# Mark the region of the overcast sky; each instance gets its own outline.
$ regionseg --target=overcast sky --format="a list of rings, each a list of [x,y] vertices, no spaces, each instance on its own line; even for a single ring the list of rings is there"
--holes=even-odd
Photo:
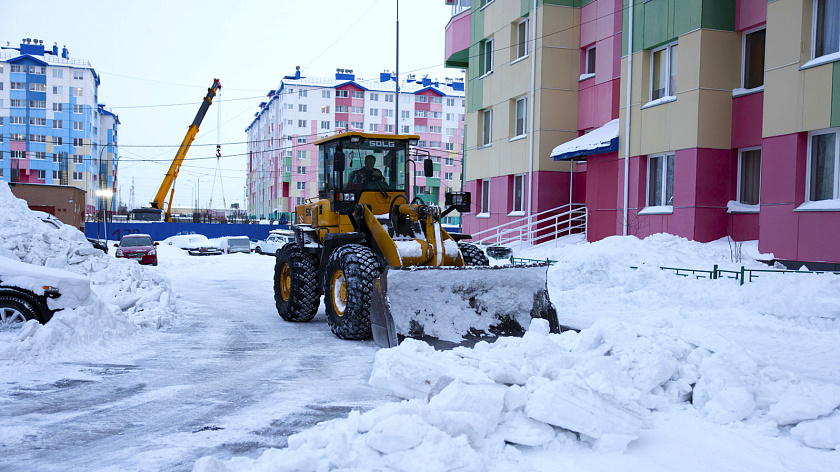
[[[214,100],[179,175],[173,205],[191,207],[196,186],[200,188],[201,207],[208,206],[216,168],[215,149],[220,109],[222,154],[220,164],[226,204],[244,204],[246,129],[268,91],[277,87],[283,76],[293,74],[296,66],[301,66],[304,77],[331,77],[337,68],[353,69],[358,77],[375,79],[382,70],[395,70],[396,0],[297,0],[148,0],[144,1],[42,0],[38,2],[1,0],[0,5],[0,42],[18,46],[22,38],[38,38],[48,45],[68,46],[71,58],[88,59],[100,77],[99,101],[120,117],[118,190],[123,201],[128,202],[133,178],[137,206],[148,206],[214,78],[219,78],[223,87],[220,100]],[[400,5],[400,73],[429,74],[430,78],[461,77],[460,70],[443,69],[445,27],[452,12],[443,0],[401,0]],[[217,176],[212,206],[222,207],[221,183]]]

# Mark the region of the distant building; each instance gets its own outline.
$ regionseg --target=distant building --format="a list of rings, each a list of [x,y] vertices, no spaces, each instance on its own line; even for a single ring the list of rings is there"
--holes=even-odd
[[[413,194],[442,206],[446,189],[461,190],[461,158],[463,150],[464,102],[464,84],[462,80],[446,79],[442,82],[410,75],[400,87],[399,120],[395,117],[395,100],[396,84],[393,73],[384,72],[375,80],[358,80],[352,70],[339,69],[333,78],[302,78],[300,72],[284,77],[277,89],[269,92],[267,101],[260,104],[260,110],[246,130],[248,134],[248,213],[251,218],[279,220],[282,213],[290,217],[296,206],[317,195],[318,163],[317,148],[313,143],[320,138],[344,131],[361,131],[369,133],[394,134],[398,125],[399,134],[416,134],[420,136],[419,148],[429,152],[434,163],[435,176],[424,178],[422,163],[414,170]],[[460,216],[455,213],[445,218],[444,223],[458,225]]]
[[[101,79],[87,60],[71,59],[66,47],[60,49],[56,43],[51,48],[45,48],[41,40],[26,38],[16,47],[7,46],[0,48],[0,180],[17,183],[57,185],[77,187],[87,192],[82,212],[90,215],[108,206],[113,210],[114,198],[97,198],[96,189],[109,189],[113,192],[116,187],[117,141],[119,118],[98,102],[98,87]]]

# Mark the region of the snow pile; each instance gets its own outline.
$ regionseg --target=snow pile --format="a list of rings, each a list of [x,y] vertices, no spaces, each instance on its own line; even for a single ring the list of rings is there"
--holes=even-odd
[[[103,345],[107,339],[116,336],[126,336],[137,331],[138,327],[158,328],[171,322],[174,315],[174,298],[169,280],[154,271],[128,260],[111,258],[91,245],[80,231],[68,225],[57,229],[44,223],[32,214],[24,201],[14,197],[6,183],[0,184],[0,256],[38,266],[63,270],[86,276],[91,280],[92,298],[77,308],[63,310],[55,314],[52,320],[43,326],[24,328],[14,342],[0,345],[0,354],[5,358],[26,358],[55,352],[62,348],[82,348],[94,345]]]

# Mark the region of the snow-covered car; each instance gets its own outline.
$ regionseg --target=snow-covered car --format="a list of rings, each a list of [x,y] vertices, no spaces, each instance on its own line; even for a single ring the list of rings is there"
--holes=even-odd
[[[290,230],[271,230],[269,235],[265,240],[261,240],[256,243],[255,252],[259,254],[267,254],[276,255],[277,251],[286,244],[294,241],[294,233]]]
[[[163,243],[167,245],[172,245],[184,250],[198,249],[203,245],[209,244],[209,240],[206,236],[199,234],[179,234],[177,235],[171,236],[163,240]]]
[[[32,213],[38,217],[42,221],[47,224],[56,228],[57,229],[62,228],[63,224],[60,220],[53,215],[42,211],[37,211],[33,210]]]
[[[217,243],[208,240],[200,246],[188,249],[189,255],[197,256],[212,255],[220,255],[224,253]]]
[[[131,234],[123,237],[119,244],[115,244],[116,249],[115,257],[120,258],[126,258],[138,261],[139,264],[157,265],[158,261],[156,247],[159,243],[153,241],[150,235],[146,234]]]
[[[95,238],[86,237],[87,241],[95,248],[101,250],[105,253],[106,253],[107,255],[108,251],[107,241]]]
[[[246,236],[237,236],[235,237],[230,237],[222,238],[220,244],[221,249],[228,254],[240,252],[245,253],[251,253],[251,244],[250,239]]]
[[[91,293],[90,280],[86,277],[63,270],[35,265],[0,256],[0,331],[16,330],[26,322],[33,319],[46,324],[59,309],[76,307],[88,299]]]

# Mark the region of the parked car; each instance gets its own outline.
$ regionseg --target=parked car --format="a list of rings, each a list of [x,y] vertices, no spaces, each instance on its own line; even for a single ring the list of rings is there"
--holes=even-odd
[[[206,236],[199,234],[176,234],[165,239],[164,243],[168,245],[173,245],[184,250],[195,250],[204,245],[208,245],[209,241]]]
[[[107,254],[108,250],[107,241],[94,238],[86,237],[87,240],[94,248],[102,250],[103,252]]]
[[[59,230],[63,225],[63,224],[58,218],[51,214],[41,211],[35,211],[37,210],[31,212],[36,216],[43,222]]]
[[[48,322],[56,311],[49,308],[48,299],[59,299],[64,308],[74,308],[87,300],[91,292],[89,278],[59,269],[39,266],[0,256],[0,332],[19,329],[26,321],[34,319],[43,324]]]
[[[120,258],[126,258],[138,261],[141,264],[157,265],[158,261],[156,247],[158,243],[153,241],[150,235],[146,234],[131,234],[123,237],[119,243],[114,245],[117,249],[115,253],[115,257]]]
[[[251,252],[251,244],[250,239],[246,236],[238,236],[234,237],[230,237],[222,238],[220,245],[222,250],[229,254],[238,252],[249,253]]]
[[[220,255],[224,253],[217,243],[208,240],[203,242],[200,246],[188,249],[189,255],[197,256],[212,255]]]
[[[271,230],[269,235],[265,240],[261,240],[256,243],[255,252],[261,254],[267,254],[276,255],[276,252],[286,244],[294,241],[294,233],[290,230]]]

